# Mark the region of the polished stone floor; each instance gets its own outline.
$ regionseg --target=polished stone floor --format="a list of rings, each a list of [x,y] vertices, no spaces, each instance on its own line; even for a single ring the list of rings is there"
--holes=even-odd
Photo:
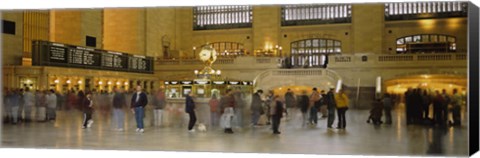
[[[403,110],[397,110],[393,113],[394,121],[393,125],[386,125],[374,126],[365,122],[369,114],[368,110],[347,110],[347,130],[326,129],[326,119],[320,119],[317,127],[301,127],[301,117],[298,111],[291,112],[289,120],[283,120],[280,126],[282,134],[273,136],[269,126],[251,127],[243,125],[235,127],[234,134],[224,134],[221,128],[211,128],[206,132],[199,132],[191,133],[187,132],[182,108],[166,108],[164,126],[154,127],[150,125],[149,112],[146,119],[148,126],[145,133],[136,133],[131,113],[128,113],[125,124],[128,128],[122,132],[113,130],[110,112],[97,112],[94,116],[95,123],[91,129],[81,129],[82,113],[75,111],[59,111],[57,122],[40,122],[12,125],[7,124],[3,125],[1,139],[1,147],[18,148],[83,149],[130,150],[155,151],[210,151],[215,152],[272,153],[311,154],[332,154],[341,155],[345,154],[364,155],[420,155],[466,156],[468,152],[468,133],[467,116],[462,115],[463,121],[462,127],[450,127],[446,129],[433,128],[416,125],[406,126]],[[199,114],[200,120],[207,119],[204,111]],[[246,112],[243,124],[248,124],[249,118]]]

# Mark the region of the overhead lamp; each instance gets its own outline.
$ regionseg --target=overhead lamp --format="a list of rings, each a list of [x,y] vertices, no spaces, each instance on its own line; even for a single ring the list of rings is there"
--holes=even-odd
[[[221,73],[220,69],[219,71],[218,69],[216,72],[217,75],[220,75]]]
[[[113,83],[110,81],[108,81],[107,84],[110,85]]]
[[[116,84],[119,85],[122,83],[118,81],[117,80]]]
[[[80,80],[76,83],[81,84],[82,84],[82,81]]]
[[[128,85],[128,82],[124,82],[124,85]]]
[[[55,81],[54,79],[54,83],[58,84],[59,82],[59,80],[57,78]]]
[[[67,80],[66,83],[69,84],[72,82],[69,80]]]
[[[104,83],[101,81],[99,81],[98,84],[101,85]]]

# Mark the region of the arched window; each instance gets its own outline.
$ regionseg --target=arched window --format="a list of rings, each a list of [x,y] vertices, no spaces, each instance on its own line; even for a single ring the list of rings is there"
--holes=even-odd
[[[417,35],[412,35],[399,38],[396,41],[396,49],[397,53],[401,54],[406,53],[447,53],[456,51],[456,37],[452,36],[437,34],[419,34]]]
[[[205,30],[218,29],[241,28],[252,27],[252,6],[200,6],[198,7],[194,7],[193,12],[193,22],[194,30]]]
[[[230,42],[216,42],[215,43],[211,43],[207,44],[210,45],[216,50],[217,54],[217,56],[222,57],[228,57],[241,56],[245,55],[245,51],[244,47],[242,43]],[[203,45],[199,48],[201,48],[206,45]]]
[[[291,59],[290,59],[292,67],[323,67],[327,62],[327,54],[333,54],[342,52],[341,46],[341,42],[337,40],[329,39],[325,39],[316,38],[312,39],[307,39],[303,40],[295,41],[291,43]]]
[[[385,20],[400,20],[421,19],[439,18],[454,17],[466,17],[468,13],[467,11],[468,7],[468,2],[454,1],[449,2],[411,2],[389,3],[385,3]]]
[[[349,23],[351,20],[351,4],[301,4],[299,5],[285,5],[281,7],[282,19],[282,26],[308,25],[318,24],[339,23]]]

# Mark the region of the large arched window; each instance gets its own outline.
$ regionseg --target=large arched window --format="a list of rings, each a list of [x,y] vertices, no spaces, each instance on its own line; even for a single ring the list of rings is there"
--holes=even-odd
[[[294,67],[323,67],[326,63],[327,58],[326,55],[328,54],[341,53],[342,51],[341,46],[341,42],[337,40],[329,39],[323,39],[315,38],[313,39],[307,39],[303,40],[295,41],[291,43],[291,65]]]
[[[193,18],[194,30],[203,30],[220,29],[241,28],[252,27],[252,6],[200,6],[198,7],[194,7],[193,12]]]
[[[405,2],[385,3],[385,20],[400,20],[421,19],[441,18],[454,17],[466,17],[468,13],[467,8],[468,10],[468,2],[457,1],[453,1],[449,2]]]
[[[285,5],[281,7],[282,19],[282,26],[308,25],[320,24],[339,23],[349,23],[351,20],[351,4],[301,4],[299,5]]]
[[[212,46],[211,47],[215,49],[217,53],[217,56],[222,57],[228,57],[241,56],[245,55],[245,51],[244,47],[242,43],[230,42],[213,42],[215,43],[211,43],[207,44]],[[205,45],[203,45],[199,48],[201,48]]]
[[[399,38],[396,41],[396,49],[397,53],[401,54],[406,53],[447,53],[456,51],[456,37],[452,36],[437,34],[419,34],[417,35],[412,35]]]

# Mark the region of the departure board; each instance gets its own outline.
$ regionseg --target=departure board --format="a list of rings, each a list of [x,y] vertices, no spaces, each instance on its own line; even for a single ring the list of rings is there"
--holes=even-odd
[[[151,57],[136,55],[131,55],[126,53],[111,51],[97,49],[51,42],[45,41],[34,41],[33,44],[33,58],[32,56],[33,65],[42,66],[54,66],[69,67],[93,69],[109,70],[130,72],[147,73],[153,73],[153,58]]]

